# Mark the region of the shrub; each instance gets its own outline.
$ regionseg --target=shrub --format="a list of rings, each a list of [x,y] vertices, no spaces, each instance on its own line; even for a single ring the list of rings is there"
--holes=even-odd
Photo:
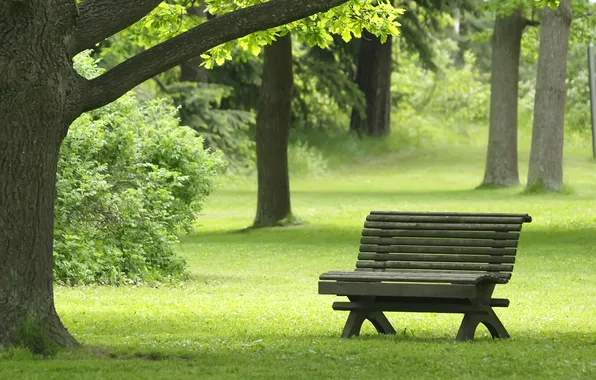
[[[177,240],[177,233],[190,227],[205,198],[213,190],[212,178],[222,166],[221,157],[203,149],[203,140],[190,128],[179,126],[176,109],[163,99],[151,101],[139,106],[132,91],[106,107],[83,115],[72,124],[68,135],[62,145],[58,169],[56,212],[54,239],[54,273],[56,281],[67,284],[115,284],[163,281],[184,277],[184,261],[173,253],[172,246]],[[97,75],[98,71],[88,55],[84,54],[75,59],[77,69],[85,76]]]

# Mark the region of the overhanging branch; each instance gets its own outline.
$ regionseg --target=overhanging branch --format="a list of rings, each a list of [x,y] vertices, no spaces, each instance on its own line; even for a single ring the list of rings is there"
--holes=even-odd
[[[205,22],[182,34],[157,45],[127,60],[100,76],[87,82],[82,106],[83,112],[100,107],[113,101],[140,83],[162,72],[187,61],[218,45],[231,40],[236,39],[257,31],[271,28],[299,20],[313,14],[326,11],[349,0],[271,0],[271,1],[235,11]]]
[[[524,18],[524,27],[536,27],[540,26],[540,21],[532,19]]]
[[[135,23],[153,10],[163,0],[86,0],[79,5],[79,14],[75,28],[74,35],[75,42],[73,55],[85,49],[92,48],[95,44]]]

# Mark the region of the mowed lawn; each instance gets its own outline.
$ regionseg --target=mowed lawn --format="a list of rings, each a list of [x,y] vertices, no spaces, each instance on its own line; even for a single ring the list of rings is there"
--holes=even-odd
[[[178,250],[187,258],[192,279],[178,286],[56,288],[57,308],[66,326],[87,349],[76,353],[61,353],[52,359],[37,358],[17,349],[0,355],[0,379],[78,379],[281,378],[339,378],[346,379],[445,378],[596,378],[596,164],[583,153],[569,152],[565,162],[566,192],[547,196],[521,194],[522,188],[502,190],[474,190],[483,177],[484,150],[467,147],[444,147],[433,150],[409,150],[337,168],[318,178],[296,178],[291,181],[293,212],[306,223],[292,227],[241,231],[253,221],[256,204],[256,188],[252,180],[226,180],[208,202],[193,234],[183,238]],[[535,221],[524,227],[511,283],[497,286],[496,296],[511,299],[511,307],[496,309],[513,338],[493,341],[484,327],[478,329],[475,342],[458,343],[453,341],[461,320],[461,315],[394,313],[387,314],[398,332],[397,336],[380,336],[366,323],[361,337],[344,340],[339,338],[347,313],[331,310],[334,297],[317,295],[317,275],[328,270],[352,269],[355,264],[363,221],[367,213],[371,210],[397,210],[501,212],[529,213]],[[527,152],[522,154],[521,179],[525,178]]]

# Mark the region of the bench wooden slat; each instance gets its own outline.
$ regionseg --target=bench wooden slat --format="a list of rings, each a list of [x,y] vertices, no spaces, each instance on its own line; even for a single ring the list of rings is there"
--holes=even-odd
[[[346,301],[348,302],[337,301],[333,303],[333,310],[352,310],[363,309],[374,310],[375,306],[373,305],[383,305],[378,311],[399,311],[397,310],[387,309],[396,304],[413,306],[429,305],[450,305],[471,306],[471,301],[468,299],[455,299],[447,300],[430,297],[431,298],[407,297],[375,297],[374,303],[357,301]],[[509,299],[497,298],[491,298],[487,306],[496,307],[508,307],[510,303]],[[407,311],[409,310],[398,310],[400,311]]]
[[[499,247],[503,248],[510,247],[516,248],[518,244],[517,240],[500,240],[496,241],[477,239],[417,239],[385,237],[362,237],[360,241],[361,244],[392,245],[406,245],[429,246],[453,246],[486,247]]]
[[[454,231],[442,230],[438,231],[428,230],[397,230],[391,229],[387,230],[377,229],[363,229],[362,236],[396,237],[416,237],[439,238],[451,238],[474,239],[507,240],[517,240],[519,237],[519,233],[515,232],[493,232],[471,231]]]
[[[442,270],[438,271],[432,270],[418,270],[414,269],[410,270],[404,269],[395,269],[388,268],[388,270],[384,271],[375,270],[371,268],[356,268],[352,271],[348,270],[342,271],[329,271],[324,273],[351,273],[353,272],[370,273],[373,275],[382,275],[388,273],[429,273],[443,275],[451,274],[454,275],[464,275],[468,274],[476,276],[481,273],[474,271],[468,272],[456,271]],[[509,276],[511,273],[499,272],[495,272],[490,274],[493,276]]]
[[[354,274],[354,276],[370,277],[381,276],[389,276],[398,277],[403,274],[405,276],[411,275],[433,277],[443,277],[454,276],[460,278],[478,278],[484,276],[496,277],[506,279],[510,279],[512,275],[510,272],[495,272],[491,273],[472,271],[468,272],[456,271],[450,271],[446,270],[442,271],[430,270],[399,270],[375,271],[370,269],[366,270],[359,270],[358,268],[353,271],[328,271],[322,275],[347,274]]]
[[[511,304],[510,303],[509,299],[496,298],[492,298],[490,302],[490,306],[495,307],[507,307]]]
[[[394,222],[417,223],[450,223],[479,224],[520,224],[524,222],[524,218],[520,216],[480,216],[476,215],[472,216],[450,215],[439,216],[419,215],[397,215],[393,214],[387,215],[379,215],[371,214],[366,217],[366,221]]]
[[[439,231],[444,230],[480,231],[521,231],[522,224],[475,224],[471,223],[467,224],[463,223],[414,223],[388,222],[368,221],[364,223],[364,228],[396,229],[435,230]],[[440,235],[437,231],[437,235],[440,236]]]
[[[431,279],[438,278],[453,278],[474,279],[472,280],[487,274],[485,273],[460,272],[424,271],[401,271],[387,272],[375,271],[367,272],[345,271],[328,271],[320,276],[320,279],[329,279],[330,277],[341,276],[346,276],[362,278],[396,278],[423,277]]]
[[[422,312],[445,313],[456,313],[477,312],[480,310],[488,310],[490,306],[481,307],[473,305],[467,305],[448,303],[412,303],[402,302],[398,303],[394,302],[376,302],[373,304],[369,304],[357,302],[341,302],[337,301],[332,304],[332,308],[335,310],[347,311],[360,310],[374,311],[411,312]]]
[[[320,281],[318,284],[318,294],[332,294],[342,296],[352,295],[357,296],[381,296],[404,297],[424,297],[447,298],[468,298],[472,299],[476,298],[476,285],[472,284],[437,284],[427,283],[423,284],[405,283],[393,283],[373,282],[369,283],[357,282],[342,282]]]
[[[394,302],[377,302],[371,303],[357,302],[345,302],[337,301],[332,304],[333,310],[350,311],[356,310],[377,311],[410,312],[456,313],[476,312],[483,308],[476,305],[466,304],[461,304],[450,302],[439,302],[435,299],[430,299],[430,302],[407,302],[402,301]],[[510,301],[506,299],[492,299],[486,307],[487,311],[489,307],[507,307]]]
[[[479,255],[435,254],[416,254],[366,253],[360,253],[358,256],[358,260],[391,261],[411,261],[434,262],[451,262],[490,263],[499,264],[504,263],[515,263],[515,256],[501,256]]]
[[[507,255],[511,256],[515,255],[516,251],[515,249],[500,248],[464,247],[429,247],[388,245],[387,246],[371,245],[361,245],[359,251],[364,252],[393,253],[426,253],[449,254],[460,254],[483,255]]]
[[[407,269],[387,268],[383,269],[365,268],[355,268],[353,272],[366,273],[412,273],[427,272],[429,271],[433,273],[452,274],[458,275],[464,273],[471,273],[476,275],[482,272],[474,271],[469,272],[458,270],[435,270]],[[489,274],[494,277],[501,277],[505,279],[510,280],[512,272],[484,272],[485,275]]]
[[[433,270],[451,270],[474,271],[499,272],[511,272],[513,269],[513,265],[487,264],[450,263],[418,262],[382,261],[357,261],[356,266],[358,268],[364,268],[383,269],[387,268],[400,269],[410,269]]]
[[[531,222],[532,220],[531,216],[527,214],[517,213],[487,213],[465,212],[428,212],[406,211],[378,211],[374,210],[369,213],[372,215],[410,215],[433,216],[471,216],[494,217],[522,217],[524,222]]]
[[[331,271],[321,275],[319,280],[326,281],[332,280],[339,281],[348,281],[371,282],[385,281],[396,282],[417,282],[440,283],[467,284],[475,284],[482,281],[497,283],[505,283],[509,280],[507,274],[491,275],[484,273],[442,273],[438,271],[400,272],[367,272],[345,271]]]

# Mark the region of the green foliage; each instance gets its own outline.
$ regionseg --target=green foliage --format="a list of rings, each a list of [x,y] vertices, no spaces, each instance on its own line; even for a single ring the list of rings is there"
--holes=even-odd
[[[229,97],[232,93],[233,88],[216,84],[188,82],[176,82],[165,87],[166,91],[180,107],[179,111],[182,123],[196,130],[203,138],[206,146],[214,150],[222,151],[229,163],[236,167],[242,167],[253,166],[255,155],[255,145],[249,135],[250,128],[255,124],[255,112],[232,109],[222,109],[222,99]]]
[[[203,140],[191,129],[179,126],[176,109],[162,99],[138,105],[133,92],[129,93],[117,101],[103,108],[83,115],[73,123],[61,149],[58,173],[54,244],[54,277],[59,282],[73,285],[94,283],[113,284],[163,281],[184,276],[184,261],[174,254],[172,247],[180,230],[190,228],[205,198],[213,189],[212,178],[222,166],[220,158],[203,149]],[[75,60],[76,69],[87,77],[97,75],[98,71],[88,56],[82,55]]]
[[[293,127],[297,129],[312,130],[316,129],[332,131],[344,130],[349,123],[349,119],[353,109],[363,113],[365,109],[365,101],[364,96],[353,79],[350,66],[352,59],[343,50],[345,44],[341,41],[337,41],[325,50],[315,46],[309,49],[305,45],[294,44],[294,94],[292,107],[293,111]]]
[[[539,28],[527,28],[522,35],[521,46],[521,58],[524,64],[529,65],[535,65],[538,61],[539,53]],[[531,76],[535,77],[535,73],[533,71]]]
[[[554,9],[558,8],[558,7],[560,4],[560,0],[535,0],[536,3],[538,7],[542,8],[548,5],[549,6]]]
[[[475,57],[470,51],[464,54],[464,65],[460,68],[454,66],[451,59],[451,52],[456,50],[455,44],[448,39],[437,45],[436,62],[439,71],[435,72],[421,68],[417,63],[417,59],[410,55],[400,54],[399,59],[400,63],[393,74],[392,95],[397,101],[397,106],[400,111],[408,113],[440,115],[451,120],[466,121],[468,122],[486,120],[488,116],[490,97],[490,86],[488,82],[488,75],[480,72],[475,67]]]
[[[204,18],[187,12],[185,5],[168,2],[162,2],[151,12],[144,17],[139,21],[108,39],[107,43],[103,44],[101,54],[108,63],[108,65],[112,66],[133,55],[143,50],[145,50],[176,35],[180,34],[199,24]]]
[[[236,40],[225,43],[202,55],[206,67],[211,68],[233,58],[233,53],[238,51],[242,54],[258,55],[262,47],[270,43],[280,36],[291,33],[300,41],[312,46],[318,46],[322,48],[328,48],[330,43],[333,39],[332,34],[340,35],[345,42],[350,41],[352,37],[360,38],[364,28],[376,35],[384,42],[388,35],[399,35],[397,17],[403,13],[403,9],[394,7],[390,0],[381,0],[374,2],[366,0],[352,0],[347,3],[334,8],[325,13],[316,14],[306,19],[266,31],[258,32]],[[236,0],[232,1],[212,0],[207,0],[207,10],[212,14],[219,15],[262,2],[258,0]]]
[[[533,2],[525,0],[488,0],[481,5],[482,9],[491,12],[495,12],[499,15],[505,16],[510,15],[513,11],[517,9],[521,9],[525,13],[529,13],[529,11],[534,11],[538,9],[542,8],[546,5],[544,4],[541,5],[539,0]]]
[[[595,28],[596,24],[596,4],[592,4],[587,0],[573,0],[571,2],[573,17],[570,32],[571,32],[570,39],[571,43],[580,42],[585,44],[596,39],[596,32]]]
[[[567,86],[565,116],[565,125],[572,130],[586,132],[590,131],[591,125],[590,103],[589,74],[587,66],[587,47],[583,44],[575,43],[571,43],[569,48],[567,72]]]

